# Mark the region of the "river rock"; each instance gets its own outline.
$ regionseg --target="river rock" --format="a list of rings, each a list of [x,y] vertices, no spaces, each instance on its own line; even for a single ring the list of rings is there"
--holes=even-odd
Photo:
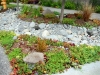
[[[30,25],[30,27],[34,27],[35,26],[35,22],[31,22]]]
[[[46,24],[45,23],[41,23],[40,25],[39,23],[39,27],[42,29],[46,27]]]
[[[45,38],[50,35],[48,31],[46,30],[45,29],[42,33],[42,37]]]

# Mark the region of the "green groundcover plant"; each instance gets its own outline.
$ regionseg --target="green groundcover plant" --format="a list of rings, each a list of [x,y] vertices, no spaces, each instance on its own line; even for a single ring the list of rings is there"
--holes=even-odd
[[[34,74],[34,72],[36,72],[40,75],[47,74],[51,74],[55,73],[62,72],[67,69],[71,67],[78,68],[79,68],[81,67],[79,66],[84,64],[93,62],[98,61],[100,60],[100,46],[92,46],[88,45],[72,46],[70,44],[69,49],[67,52],[64,48],[62,48],[58,46],[63,46],[63,43],[58,41],[52,41],[51,43],[50,39],[48,42],[46,38],[46,44],[51,46],[53,46],[51,45],[56,46],[56,47],[44,52],[42,53],[44,53],[44,57],[46,57],[45,61],[44,59],[44,64],[39,62],[33,65],[34,64],[29,64],[24,62],[23,59],[27,54],[23,53],[21,48],[13,48],[12,50],[12,45],[17,41],[18,43],[18,39],[14,40],[13,38],[15,34],[13,32],[9,31],[0,31],[0,43],[5,49],[6,47],[6,52],[7,54],[12,67],[12,72],[13,70],[14,74],[21,75],[23,74],[28,75]],[[24,40],[22,41],[27,41],[29,45],[34,44],[38,43],[37,42],[37,37],[33,36],[25,35],[21,37]],[[8,41],[5,39],[8,39],[9,37],[10,41]],[[5,40],[7,41],[5,42],[4,42]]]

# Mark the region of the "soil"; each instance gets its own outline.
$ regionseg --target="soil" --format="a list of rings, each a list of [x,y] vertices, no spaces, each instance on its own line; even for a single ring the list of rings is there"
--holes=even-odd
[[[0,13],[7,11],[9,9],[2,9],[1,8]]]
[[[44,16],[32,18],[23,17],[19,15],[18,14],[18,18],[19,18],[24,21],[30,22],[35,21],[37,23],[42,23],[40,22],[45,23],[59,23],[59,18],[55,17],[56,18],[45,18]]]
[[[75,23],[80,26],[81,25],[82,26],[83,25],[87,22],[92,23],[90,24],[94,23],[93,20],[89,19],[88,21],[85,21],[81,18],[83,17],[79,18],[78,19],[77,14],[68,14],[64,17],[67,18],[76,19]]]

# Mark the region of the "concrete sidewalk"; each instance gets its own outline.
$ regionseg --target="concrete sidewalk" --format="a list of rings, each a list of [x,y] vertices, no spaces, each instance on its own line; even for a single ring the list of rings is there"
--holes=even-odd
[[[43,6],[43,8],[44,10],[49,9],[53,11],[61,12],[61,9],[60,8],[56,8],[48,7]],[[92,19],[99,19],[100,21],[100,14],[96,13],[92,13],[91,17],[89,18]],[[71,10],[65,9],[64,12],[64,14],[70,14],[68,13],[72,14],[79,11],[75,10]],[[40,5],[34,5],[34,7],[38,7]],[[20,6],[24,5],[20,3],[19,3]],[[11,4],[15,4],[16,6],[16,3],[9,3]],[[25,4],[28,5],[30,4]]]
[[[100,61],[98,61],[88,64],[86,64],[82,66],[82,69],[77,69],[71,68],[66,71],[63,72],[65,73],[58,74],[60,73],[54,74],[51,75],[100,75]]]

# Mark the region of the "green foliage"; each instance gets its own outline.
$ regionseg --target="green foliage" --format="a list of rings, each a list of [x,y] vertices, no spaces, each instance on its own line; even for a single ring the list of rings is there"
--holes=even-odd
[[[56,11],[52,12],[56,15],[60,15],[60,13]]]
[[[12,9],[13,8],[14,8],[18,5],[12,4],[8,4],[7,7]]]
[[[53,1],[51,5],[51,7],[60,8],[61,6],[61,0],[57,0],[59,1]]]
[[[30,44],[38,42],[37,41],[37,37],[35,36],[31,36],[29,40],[28,40]]]
[[[32,6],[23,5],[21,10],[21,14],[19,15],[21,15],[25,14],[27,18],[32,18],[41,16],[40,12],[40,8],[35,8]]]
[[[50,14],[45,14],[44,17],[47,18],[55,18],[56,16],[56,15],[52,13]]]
[[[13,59],[16,61],[14,64],[13,68],[16,67],[19,69],[18,74],[21,75],[24,73],[26,74],[31,73],[32,73],[32,70],[29,68],[28,67],[29,65],[23,61],[23,58],[27,55],[22,53],[20,48],[14,48],[8,55],[9,60],[12,62],[14,62]]]
[[[20,0],[22,3],[27,4],[28,2],[28,0]]]
[[[66,55],[68,54],[64,54],[66,53],[62,50],[59,50],[55,49],[50,51],[49,51],[45,53],[47,57],[48,60],[47,61],[45,64],[45,65],[37,63],[35,66],[35,70],[36,68],[38,71],[39,72],[49,74],[53,74],[59,72],[63,72],[66,68],[67,67],[63,65],[70,62],[70,58]],[[56,64],[55,65],[55,63],[56,63]]]
[[[24,4],[22,7],[21,12],[21,14],[25,14],[31,11],[32,7],[33,6],[28,6]]]
[[[95,46],[83,45],[79,45],[81,46],[76,46],[70,47],[71,55],[72,56],[79,60],[79,64],[83,64],[93,62],[99,60],[100,60],[100,53],[99,55],[100,50],[100,46]]]
[[[98,5],[99,6],[95,6],[95,11],[96,13],[100,13],[100,6]]]
[[[0,41],[1,45],[5,47],[6,46],[8,48],[10,48],[14,42],[13,38],[15,34],[11,31],[0,31]]]
[[[62,46],[64,44],[60,41],[54,41],[46,39],[46,43],[47,45],[56,46]]]
[[[65,8],[68,9],[76,9],[76,5],[73,1],[69,0],[67,0],[65,4]]]
[[[24,54],[21,53],[21,49],[20,48],[16,48],[14,49],[8,54],[8,58],[11,60],[14,58],[18,58],[16,59],[22,58],[20,57]]]
[[[51,3],[54,1],[50,0],[40,0],[39,3],[44,6],[51,6]]]
[[[97,26],[97,24],[89,22],[85,22],[84,27],[89,28],[87,29],[92,29],[92,28]]]
[[[64,18],[62,22],[64,24],[68,24],[72,25],[75,21],[75,19],[68,18]]]

